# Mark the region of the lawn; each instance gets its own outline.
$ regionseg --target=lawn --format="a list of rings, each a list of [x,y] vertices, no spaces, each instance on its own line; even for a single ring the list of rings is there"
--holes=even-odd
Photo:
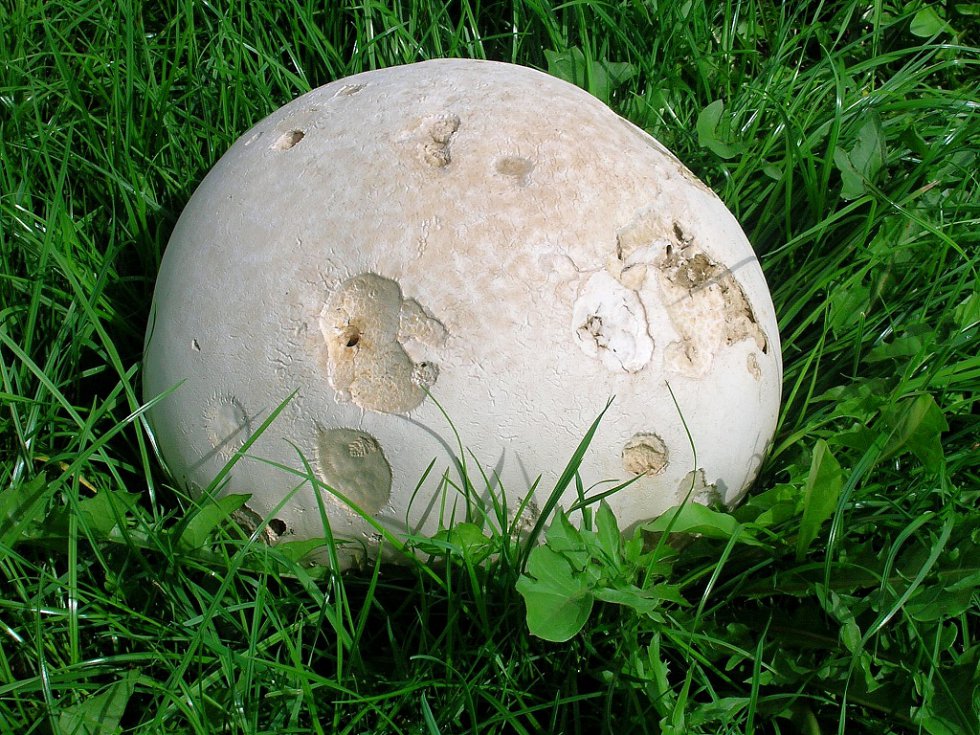
[[[980,217],[978,3],[886,0],[823,2],[629,0],[553,3],[548,0],[283,0],[260,2],[9,0],[0,5],[0,733],[800,733],[980,733]],[[175,220],[204,174],[246,129],[300,93],[353,73],[426,59],[455,56],[494,59],[539,68],[578,84],[659,139],[718,193],[742,224],[764,267],[780,322],[785,373],[778,433],[756,486],[739,509],[676,513],[666,533],[620,538],[601,508],[556,524],[536,551],[479,522],[417,544],[432,560],[331,575],[284,549],[253,542],[218,506],[194,502],[167,476],[156,454],[140,386],[143,337],[156,272]],[[563,568],[570,584],[546,591],[536,575],[551,564]],[[555,615],[540,607],[550,593]]]

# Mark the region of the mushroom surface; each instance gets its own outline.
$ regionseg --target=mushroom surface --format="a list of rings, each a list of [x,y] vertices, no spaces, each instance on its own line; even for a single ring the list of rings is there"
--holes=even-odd
[[[656,140],[574,85],[524,67],[487,61],[439,60],[362,73],[318,88],[279,109],[242,136],[205,177],[179,219],[162,261],[145,345],[145,399],[170,391],[148,414],[163,456],[177,482],[196,494],[239,454],[220,492],[250,494],[249,517],[266,519],[278,540],[324,537],[322,505],[335,537],[358,541],[341,559],[344,566],[376,545],[377,528],[364,517],[396,533],[431,532],[462,517],[466,499],[440,481],[446,475],[458,486],[456,441],[445,410],[466,449],[470,480],[484,497],[502,492],[513,511],[541,474],[528,514],[540,507],[592,422],[613,397],[580,470],[584,486],[594,493],[636,479],[607,500],[626,529],[690,497],[696,502],[735,504],[754,480],[775,430],[782,372],[776,317],[762,270],[738,222],[719,199]],[[257,435],[262,423],[295,391],[275,420]],[[566,508],[576,500],[574,486],[561,501]]]

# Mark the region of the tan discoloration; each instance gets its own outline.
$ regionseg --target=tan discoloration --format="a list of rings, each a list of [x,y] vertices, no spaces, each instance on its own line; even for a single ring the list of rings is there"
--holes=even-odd
[[[317,470],[325,485],[344,496],[368,515],[375,515],[383,509],[390,499],[392,480],[391,469],[377,440],[365,432],[352,429],[321,429],[317,430],[316,443]]]
[[[663,441],[656,433],[642,432],[634,435],[625,445],[622,452],[623,466],[625,471],[631,475],[656,475],[661,473],[666,469],[669,460],[668,451]]]
[[[438,376],[437,368],[429,362],[414,363],[404,346],[411,341],[433,348],[444,341],[446,334],[441,324],[427,315],[415,300],[404,300],[397,282],[372,274],[362,274],[344,282],[330,296],[320,315],[320,329],[327,347],[328,379],[341,400],[350,400],[362,408],[385,413],[405,413],[417,407],[425,398],[426,390]]]
[[[271,148],[276,151],[285,151],[290,149],[297,145],[305,136],[304,130],[294,129],[283,133],[272,145]]]
[[[287,524],[278,518],[271,519],[268,524],[263,526],[263,517],[252,509],[250,505],[246,504],[231,513],[231,518],[249,534],[253,534],[258,528],[263,527],[258,536],[258,540],[271,545],[279,541],[281,537],[290,533]]]
[[[522,499],[523,509],[520,504],[509,512],[508,521],[508,528],[519,538],[523,538],[532,531],[540,516],[540,509],[535,499],[533,497]]]
[[[743,339],[752,339],[761,351],[767,351],[767,340],[759,325],[742,288],[729,269],[713,260],[694,243],[679,238],[665,251],[661,266],[661,285],[667,297],[667,307],[675,327],[682,337],[684,356],[682,372],[689,372],[696,377],[709,370],[714,354],[722,344],[731,345]],[[711,323],[716,324],[713,329],[704,328]],[[682,232],[677,225],[674,231]]]
[[[494,170],[499,174],[515,180],[521,186],[527,186],[530,180],[530,175],[534,168],[534,163],[530,160],[524,157],[518,156],[504,156],[495,160]]]
[[[767,350],[767,340],[756,319],[744,291],[730,270],[713,259],[701,248],[679,219],[668,219],[662,207],[648,207],[638,212],[631,222],[617,232],[615,251],[608,261],[606,270],[627,288],[638,290],[645,288],[650,274],[655,272],[666,311],[679,338],[665,348],[665,362],[671,370],[688,377],[699,378],[709,372],[719,348],[746,339],[752,339],[763,353]]]
[[[440,345],[445,341],[447,334],[442,324],[428,315],[415,299],[408,299],[402,302],[399,312],[398,338],[402,343],[412,340],[420,342],[426,346],[433,347]]]
[[[204,407],[203,418],[207,431],[209,442],[221,457],[228,459],[251,437],[251,422],[244,407],[237,398],[227,395],[213,395]]]
[[[336,93],[333,97],[347,97],[352,96],[363,90],[368,85],[362,84],[344,84]]]
[[[454,135],[460,127],[460,120],[458,116],[451,114],[447,114],[439,117],[428,124],[425,137],[421,144],[422,160],[429,165],[438,168],[448,167],[452,160],[450,144]]]

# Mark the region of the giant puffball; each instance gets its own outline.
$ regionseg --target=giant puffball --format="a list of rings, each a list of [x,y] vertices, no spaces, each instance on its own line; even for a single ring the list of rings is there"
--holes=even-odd
[[[334,538],[356,542],[340,555],[344,567],[375,547],[382,527],[399,536],[434,532],[466,516],[460,459],[478,496],[504,498],[513,513],[534,487],[518,525],[530,526],[577,447],[611,398],[579,471],[589,495],[635,480],[606,499],[624,529],[683,501],[736,504],[754,480],[776,427],[782,372],[776,317],[762,270],[737,221],[720,200],[656,140],[572,84],[527,68],[487,61],[437,60],[357,74],[306,93],[252,127],[221,158],[191,197],[174,230],[160,268],[145,346],[144,398],[162,397],[148,413],[160,451],[175,479],[192,494],[217,483],[220,494],[250,494],[242,513],[280,540],[325,537],[325,517]],[[578,499],[573,482],[560,501],[566,509]]]

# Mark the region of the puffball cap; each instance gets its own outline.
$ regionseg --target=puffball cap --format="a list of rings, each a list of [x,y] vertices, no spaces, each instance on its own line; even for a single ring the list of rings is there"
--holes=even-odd
[[[374,543],[376,523],[397,533],[430,533],[462,517],[466,501],[458,489],[459,432],[471,481],[481,497],[502,493],[513,511],[541,475],[527,512],[529,524],[594,419],[612,398],[579,472],[593,493],[636,480],[607,499],[623,528],[654,517],[685,499],[734,505],[754,480],[776,426],[782,371],[776,318],[762,270],[740,226],[721,201],[656,140],[577,87],[529,68],[488,61],[436,60],[359,74],[313,90],[279,109],[246,132],[213,167],[184,209],[166,249],[156,287],[145,349],[144,395],[147,400],[172,390],[149,411],[162,455],[179,484],[197,494],[237,455],[220,493],[248,493],[251,517],[276,520],[277,536],[294,539],[324,537],[322,507],[336,537]],[[573,486],[561,500],[565,508],[577,500]],[[281,413],[260,433],[258,428],[281,406]]]

